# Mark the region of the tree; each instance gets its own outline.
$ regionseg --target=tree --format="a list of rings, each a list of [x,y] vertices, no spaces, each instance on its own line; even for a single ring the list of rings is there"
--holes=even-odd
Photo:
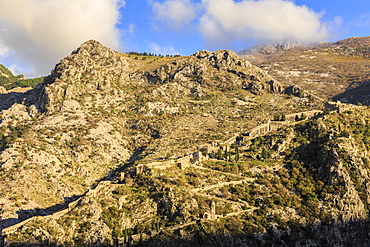
[[[270,158],[271,156],[269,151],[265,148],[263,148],[261,152],[261,159],[265,160],[266,159]]]
[[[238,162],[240,158],[239,155],[239,149],[238,145],[235,145],[235,162]]]
[[[328,108],[324,108],[323,113],[325,115],[330,114],[330,110]]]
[[[217,156],[215,157],[219,160],[222,160],[223,158],[223,154],[221,148],[219,148],[217,152]]]

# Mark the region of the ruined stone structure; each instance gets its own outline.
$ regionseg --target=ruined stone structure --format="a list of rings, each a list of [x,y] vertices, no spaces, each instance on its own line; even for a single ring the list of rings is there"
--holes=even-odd
[[[210,210],[209,212],[205,212],[203,215],[203,219],[210,220],[214,220],[218,218],[218,216],[216,214],[216,203],[213,201],[212,201],[210,206]]]
[[[193,156],[192,161],[194,163],[203,161],[206,157],[203,155],[201,151],[196,151],[198,152],[195,152],[191,155]]]
[[[335,111],[339,113],[344,113],[342,112],[347,111],[353,109],[358,106],[350,104],[343,103],[339,101],[335,101],[337,102],[327,102],[325,105],[325,109],[326,109],[330,111]]]
[[[185,169],[191,166],[191,158],[188,156],[186,156],[177,160],[177,164],[180,169]]]
[[[270,122],[270,120],[268,120],[268,123],[260,125],[251,130],[248,134],[248,136],[252,137],[262,134],[266,133],[270,131],[271,131]]]
[[[194,158],[194,154],[190,156],[185,156],[177,159],[173,159],[165,161],[157,162],[153,162],[146,164],[140,164],[136,166],[136,174],[140,174],[141,173],[147,169],[159,169],[164,170],[177,165],[178,166],[182,169],[184,169],[191,166],[191,164],[197,162],[198,158]],[[201,152],[195,152],[197,153],[196,155],[202,155]],[[206,157],[205,156],[201,156],[201,159],[206,159]]]

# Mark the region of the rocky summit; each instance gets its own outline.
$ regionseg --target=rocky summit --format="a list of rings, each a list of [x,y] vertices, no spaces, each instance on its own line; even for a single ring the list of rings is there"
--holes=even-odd
[[[135,53],[122,54],[111,50],[97,41],[91,40],[86,42],[57,64],[51,73],[36,86],[24,89],[17,87],[25,82],[7,80],[0,90],[0,215],[1,245],[14,246],[270,246],[370,246],[368,214],[370,199],[370,108],[364,104],[351,104],[350,90],[344,101],[330,102],[330,98],[313,90],[304,83],[299,83],[274,68],[283,63],[267,59],[257,67],[228,50],[201,51],[187,57],[159,56]],[[343,42],[326,48],[328,53],[341,50],[340,57],[349,46],[360,42]],[[302,46],[284,47],[274,50],[283,58],[286,50],[302,51]],[[321,55],[322,50],[311,50],[300,60],[299,66],[303,66],[302,60]],[[359,55],[359,48],[348,55],[365,63],[369,61]],[[9,71],[1,67],[2,77],[13,78]],[[303,78],[308,83],[308,75]]]

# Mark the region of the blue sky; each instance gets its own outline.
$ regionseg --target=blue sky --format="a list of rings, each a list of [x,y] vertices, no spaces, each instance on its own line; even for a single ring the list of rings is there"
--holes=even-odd
[[[152,1],[140,0],[132,1],[126,1],[126,6],[121,9],[121,15],[119,29],[127,29],[131,26],[133,32],[130,38],[124,37],[123,50],[148,51],[153,52],[153,48],[151,44],[155,43],[164,51],[174,50],[184,55],[188,55],[194,53],[199,50],[206,49],[214,50],[217,49],[226,49],[239,50],[264,42],[264,40],[246,39],[234,39],[236,41],[217,44],[209,44],[194,24],[198,20],[193,20],[191,28],[185,26],[179,30],[174,30],[170,28],[164,23],[160,23],[153,12],[153,2],[157,2],[163,4],[168,1],[162,0]],[[299,7],[305,6],[310,10],[318,14],[318,19],[322,24],[327,26],[328,34],[324,40],[332,41],[357,36],[370,36],[370,2],[367,0],[345,1],[331,0],[296,0],[292,2]],[[269,40],[265,42],[275,41],[273,38]],[[189,1],[193,3],[201,1]],[[275,10],[279,13],[279,8]],[[235,2],[244,2],[240,0]]]
[[[83,42],[90,39],[96,39],[112,49],[123,52],[132,51],[171,54],[189,55],[201,50],[230,49],[236,51],[255,45],[264,43],[301,42],[312,43],[326,40],[333,41],[355,36],[370,36],[370,2],[366,0],[347,1],[321,0],[174,0],[7,0],[0,0],[0,63],[6,65],[16,74],[23,74],[29,77],[47,75],[58,61],[69,54]]]

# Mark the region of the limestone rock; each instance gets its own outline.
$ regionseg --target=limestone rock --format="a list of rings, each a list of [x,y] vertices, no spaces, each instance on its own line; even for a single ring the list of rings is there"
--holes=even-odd
[[[4,110],[1,112],[1,116],[0,123],[2,124],[6,124],[10,122],[13,122],[13,126],[17,121],[22,121],[30,119],[31,117],[26,106],[23,106],[25,105],[15,103],[13,106],[6,110]]]
[[[86,93],[90,93],[97,90],[100,91],[110,90],[112,83],[123,80],[127,76],[128,68],[127,60],[115,54],[114,52],[97,41],[91,40],[84,43],[69,56],[60,61],[55,67],[50,76],[46,77],[37,99],[37,103],[42,111],[47,111],[50,113],[60,109],[62,106],[61,102],[65,99],[69,100],[73,100]]]
[[[285,93],[291,95],[293,95],[299,97],[308,97],[309,95],[309,93],[305,92],[303,89],[296,85],[292,85],[290,86],[285,89]]]
[[[62,108],[61,106],[61,111],[63,112],[67,111],[68,112],[75,112],[81,109],[81,107],[79,103],[75,100],[65,100],[63,103]]]
[[[237,87],[246,89],[256,94],[270,93],[283,93],[282,85],[258,67],[251,65],[251,63],[237,56],[234,52],[227,50],[221,50],[214,52],[204,50],[198,52],[190,57],[179,60],[171,64],[168,64],[146,74],[147,82],[154,84],[166,84],[174,82],[192,90],[196,89],[200,84],[204,87],[213,87],[224,88]],[[260,85],[255,85],[257,83]]]
[[[7,92],[7,90],[2,86],[0,86],[0,94],[6,94]]]
[[[269,81],[268,83],[270,86],[270,92],[277,93],[282,93],[284,90],[281,84],[278,82],[274,80]]]
[[[19,153],[16,148],[12,147],[11,147],[0,153],[0,167],[4,169],[9,169],[16,165],[17,160],[16,158],[19,154]]]

